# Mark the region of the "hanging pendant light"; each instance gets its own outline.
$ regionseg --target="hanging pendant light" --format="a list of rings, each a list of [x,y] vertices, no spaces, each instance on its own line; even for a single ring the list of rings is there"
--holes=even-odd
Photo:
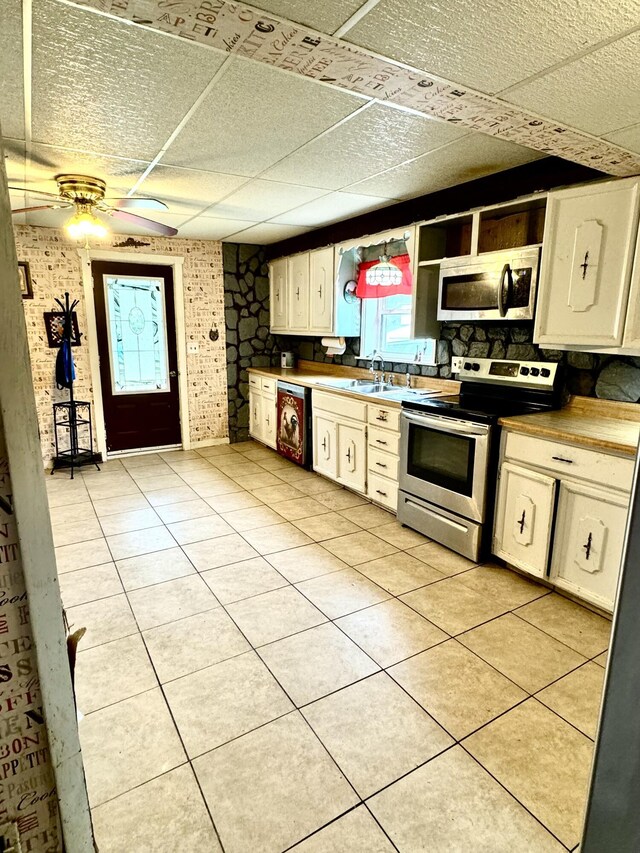
[[[402,272],[396,265],[392,263],[389,257],[384,253],[379,257],[379,262],[367,270],[365,276],[366,284],[372,286],[379,286],[383,287],[400,285],[402,281]]]

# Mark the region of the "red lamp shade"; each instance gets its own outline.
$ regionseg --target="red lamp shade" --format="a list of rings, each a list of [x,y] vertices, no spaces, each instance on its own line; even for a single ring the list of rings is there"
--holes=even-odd
[[[355,294],[358,298],[382,298],[399,294],[412,295],[412,276],[409,254],[404,254],[390,258],[389,262],[401,271],[401,283],[388,285],[367,281],[367,272],[382,263],[381,259],[363,262],[359,264],[357,283]]]

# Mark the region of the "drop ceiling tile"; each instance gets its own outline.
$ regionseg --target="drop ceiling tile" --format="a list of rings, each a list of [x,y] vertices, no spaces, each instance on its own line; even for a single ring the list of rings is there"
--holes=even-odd
[[[513,103],[595,135],[601,135],[640,121],[640,100],[637,82],[640,78],[640,31],[614,42],[555,71],[506,93],[503,98]]]
[[[3,83],[0,87],[0,127],[5,137],[24,138],[23,66],[22,45],[22,21],[20,0],[3,0],[0,24],[0,79]]]
[[[49,0],[35,0],[33,36],[33,138],[37,141],[133,158],[153,159],[224,61],[224,55],[202,47]]]
[[[253,226],[255,222],[240,220],[222,219],[214,217],[202,216],[198,216],[190,220],[179,226],[179,235],[177,236],[192,239],[222,240],[239,231]]]
[[[316,227],[334,222],[392,204],[395,198],[358,194],[351,192],[334,192],[273,218],[272,222],[283,224]]]
[[[311,201],[325,194],[326,190],[304,186],[295,186],[291,184],[258,179],[252,181],[211,209],[210,214],[218,217],[259,221],[270,219],[291,209]]]
[[[422,156],[411,162],[394,168],[384,173],[355,184],[350,189],[354,192],[393,196],[399,199],[407,199],[428,193],[504,170],[543,157],[539,152],[478,133],[472,133],[448,146]]]
[[[502,0],[432,0],[428,3],[418,0],[383,0],[344,36],[348,41],[458,83],[492,93],[514,84],[604,39],[620,34],[638,23],[638,5],[636,0],[561,2],[557,0],[517,0],[507,3]]]
[[[152,196],[164,201],[172,212],[198,213],[236,190],[247,181],[246,177],[206,171],[201,171],[158,165],[152,171],[138,189],[138,193],[144,196]]]
[[[640,153],[640,123],[605,135],[605,138],[628,150]]]
[[[339,189],[463,136],[464,131],[442,122],[406,113],[381,104],[374,104],[320,138],[310,142],[265,173],[264,177],[294,183],[299,182],[328,189]]]
[[[258,0],[257,7],[276,16],[298,23],[325,33],[333,33],[363,4],[363,0],[325,0],[321,3],[313,3],[308,0]]]
[[[296,236],[311,230],[309,227],[301,227],[289,225],[284,225],[268,223],[260,223],[243,230],[239,230],[232,234],[227,239],[228,242],[244,243],[265,245]]]
[[[253,176],[269,167],[362,105],[362,99],[261,63],[234,58],[219,81],[163,157],[163,163],[231,174]]]

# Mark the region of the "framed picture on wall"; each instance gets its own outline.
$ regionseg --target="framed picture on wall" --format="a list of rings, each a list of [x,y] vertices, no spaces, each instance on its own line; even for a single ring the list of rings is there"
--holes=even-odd
[[[29,263],[25,261],[18,261],[18,268],[22,298],[25,299],[33,299],[33,289]]]
[[[60,346],[62,342],[64,334],[64,314],[61,312],[43,312],[48,344],[49,348],[55,348]],[[80,346],[81,342],[76,311],[72,312],[72,329],[71,346]]]

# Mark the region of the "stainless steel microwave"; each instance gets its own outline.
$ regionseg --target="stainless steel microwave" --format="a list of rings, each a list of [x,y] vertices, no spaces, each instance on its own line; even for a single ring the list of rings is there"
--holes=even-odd
[[[540,247],[529,248],[489,253],[480,256],[443,259],[440,269],[437,319],[444,321],[469,320],[502,320],[509,321],[533,319],[540,261]]]

